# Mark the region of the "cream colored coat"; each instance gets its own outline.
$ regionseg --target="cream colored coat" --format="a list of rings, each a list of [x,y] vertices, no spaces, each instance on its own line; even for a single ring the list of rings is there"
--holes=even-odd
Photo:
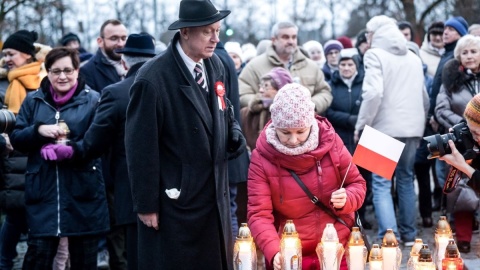
[[[293,55],[293,61],[289,71],[294,81],[301,84],[309,89],[312,96],[312,100],[315,104],[316,112],[320,114],[324,112],[330,106],[332,99],[331,89],[324,79],[324,75],[315,62],[307,58],[297,49]],[[273,68],[278,67],[285,67],[283,63],[279,58],[272,45],[271,45],[264,54],[258,56],[251,60],[245,67],[239,77],[239,83],[240,105],[242,108],[248,106],[249,101],[254,98],[259,91],[260,78],[267,73]]]

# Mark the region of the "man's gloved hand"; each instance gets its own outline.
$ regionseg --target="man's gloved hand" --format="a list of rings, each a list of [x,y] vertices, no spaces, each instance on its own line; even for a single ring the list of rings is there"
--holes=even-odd
[[[70,146],[65,145],[61,144],[46,144],[48,145],[44,145],[41,149],[41,155],[43,159],[47,160],[56,161],[60,161],[71,158],[73,155],[73,148]]]
[[[229,135],[227,152],[229,153],[228,159],[234,159],[241,155],[246,149],[246,140],[242,132],[239,128],[235,127],[230,130]]]

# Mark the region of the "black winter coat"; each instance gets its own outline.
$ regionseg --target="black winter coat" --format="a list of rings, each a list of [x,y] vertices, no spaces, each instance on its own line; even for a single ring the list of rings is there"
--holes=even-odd
[[[232,239],[230,207],[227,173],[227,140],[229,123],[238,127],[238,123],[227,121],[231,115],[230,109],[220,110],[214,84],[225,81],[223,65],[216,55],[204,60],[204,68],[206,72],[209,89],[207,103],[203,92],[195,81],[176,48],[179,37],[178,32],[165,52],[144,64],[137,74],[135,82],[131,89],[130,101],[127,111],[126,133],[125,137],[128,169],[131,181],[134,206],[139,213],[158,213],[159,231],[149,227],[140,222],[138,228],[138,239],[139,269],[204,269],[215,270],[233,269],[232,255],[233,243]],[[165,191],[175,188],[181,192],[177,199],[169,198]]]
[[[332,90],[333,101],[326,112],[326,116],[340,137],[351,154],[353,154],[356,147],[353,138],[357,118],[362,100],[362,88],[364,73],[359,71],[352,83],[351,89],[344,83],[339,74],[339,71],[335,71],[332,75],[332,79],[328,82]]]
[[[11,142],[14,148],[28,154],[27,170],[25,180],[25,201],[30,235],[37,237],[93,235],[106,232],[109,228],[109,223],[104,184],[101,171],[101,164],[99,160],[84,160],[46,161],[40,156],[40,148],[47,143],[52,143],[52,139],[43,137],[38,132],[38,127],[42,124],[55,124],[59,118],[65,121],[70,130],[69,139],[76,142],[81,141],[92,120],[100,95],[96,92],[85,88],[85,83],[79,77],[79,83],[75,94],[67,103],[57,110],[49,90],[50,84],[47,76],[42,81],[40,90],[29,93],[22,104],[16,123],[15,128],[11,135]]]
[[[455,42],[448,44],[445,45],[445,51],[440,60],[434,77],[433,80],[431,93],[430,98],[430,102],[429,115],[434,115],[435,108],[436,104],[436,100],[438,95],[440,91],[440,88],[443,82],[442,79],[443,68],[448,61],[454,58],[454,50],[456,46],[457,42],[456,40]]]
[[[103,54],[101,50],[102,49],[98,49],[95,55],[84,65],[80,68],[80,72],[82,76],[86,81],[86,83],[90,88],[99,92],[107,86],[115,83],[120,81],[121,79],[116,70],[114,66],[111,65]]]
[[[235,119],[240,123],[240,103],[239,99],[238,76],[236,71],[234,62],[233,61],[226,51],[222,42],[219,42],[216,47],[215,52],[223,64],[225,69],[226,79],[225,86],[227,91],[226,96],[230,101],[234,108]],[[237,158],[232,160],[229,160],[228,165],[228,174],[230,184],[236,184],[248,181],[247,180],[248,169],[249,161],[248,152],[246,151]]]
[[[111,175],[114,182],[114,205],[115,223],[118,225],[137,223],[137,216],[133,209],[132,196],[128,174],[125,150],[125,130],[126,112],[129,101],[129,89],[134,82],[136,73],[143,63],[136,64],[129,69],[125,79],[115,84],[108,86],[102,91],[100,103],[98,105],[94,119],[83,140],[83,145],[76,145],[76,153],[80,153],[87,158],[98,158],[109,150],[108,166],[103,166],[110,169],[109,175]]]

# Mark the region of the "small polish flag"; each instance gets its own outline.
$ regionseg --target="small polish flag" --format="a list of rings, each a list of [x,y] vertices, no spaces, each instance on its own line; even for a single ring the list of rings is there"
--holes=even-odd
[[[362,134],[354,153],[352,161],[357,165],[387,179],[391,180],[397,164],[404,148],[405,144],[369,126],[365,126]]]

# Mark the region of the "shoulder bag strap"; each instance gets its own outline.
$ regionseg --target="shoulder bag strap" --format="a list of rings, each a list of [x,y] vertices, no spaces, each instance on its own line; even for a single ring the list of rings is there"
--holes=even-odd
[[[288,170],[292,176],[298,184],[307,195],[313,203],[319,207],[330,216],[345,226],[349,228],[345,221],[333,213],[331,209],[326,206],[314,195],[311,192],[305,185],[294,171],[290,170]]]

